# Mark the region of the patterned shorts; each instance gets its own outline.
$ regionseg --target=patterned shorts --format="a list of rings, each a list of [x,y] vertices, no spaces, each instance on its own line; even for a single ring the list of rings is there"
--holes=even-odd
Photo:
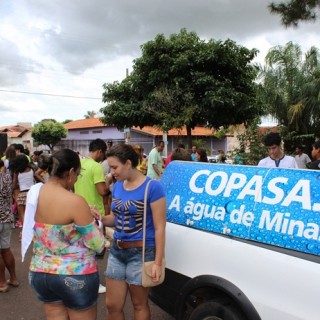
[[[0,223],[0,249],[5,249],[10,248],[10,244],[12,229],[12,223]]]
[[[20,191],[17,199],[17,204],[20,205],[24,205],[25,207],[26,203],[26,200],[28,192],[29,191],[22,191],[21,193]]]

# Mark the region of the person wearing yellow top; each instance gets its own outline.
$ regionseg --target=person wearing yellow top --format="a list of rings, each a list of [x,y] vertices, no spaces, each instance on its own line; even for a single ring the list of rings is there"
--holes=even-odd
[[[132,146],[138,155],[139,157],[139,161],[137,167],[137,168],[142,174],[146,175],[147,173],[147,160],[144,156],[144,149],[141,145],[137,144],[132,145]]]
[[[89,157],[81,159],[81,173],[77,181],[74,186],[74,190],[76,194],[80,195],[86,200],[89,205],[96,207],[101,215],[105,215],[104,202],[104,198],[108,195],[108,191],[105,180],[105,177],[102,165],[99,163],[104,159],[105,153],[107,149],[106,143],[101,139],[96,139],[90,142],[89,149]]]

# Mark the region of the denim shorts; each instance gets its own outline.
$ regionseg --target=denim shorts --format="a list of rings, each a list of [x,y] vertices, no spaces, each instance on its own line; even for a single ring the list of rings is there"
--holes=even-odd
[[[0,223],[0,249],[6,249],[10,248],[10,244],[12,229],[12,223]]]
[[[62,302],[67,308],[78,311],[87,309],[97,304],[98,299],[99,277],[98,272],[85,275],[63,275],[29,271],[29,283],[35,292],[39,300],[45,303],[53,303]]]
[[[110,249],[107,266],[106,272],[104,273],[107,278],[118,280],[122,280],[126,281],[130,285],[135,285],[142,286],[142,248],[137,248],[119,249],[114,241]],[[155,247],[145,247],[145,261],[153,261],[155,258]]]

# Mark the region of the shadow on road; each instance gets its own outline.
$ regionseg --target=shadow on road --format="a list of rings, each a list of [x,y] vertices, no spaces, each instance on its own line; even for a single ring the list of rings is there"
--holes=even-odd
[[[17,288],[10,287],[10,291],[6,293],[0,293],[0,316],[1,320],[45,320],[44,312],[42,303],[38,301],[34,293],[28,283],[28,272],[31,255],[31,245],[30,247],[24,263],[21,262],[21,254],[19,238],[20,228],[13,229],[11,244],[11,248],[16,260],[16,269],[18,280],[21,285]],[[173,318],[167,314],[150,301],[151,311],[151,320],[173,320]],[[106,320],[105,294],[100,294],[98,304],[98,320]],[[103,273],[106,266],[106,254],[104,259],[99,259],[98,262],[101,282],[103,285],[105,281]],[[132,308],[129,299],[126,301],[125,310],[126,319],[133,319]],[[8,273],[7,274],[7,278],[9,278]]]

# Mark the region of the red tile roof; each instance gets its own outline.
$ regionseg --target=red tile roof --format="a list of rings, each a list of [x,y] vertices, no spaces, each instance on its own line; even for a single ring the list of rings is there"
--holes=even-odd
[[[6,132],[8,137],[10,138],[14,138],[22,136],[27,132],[29,131],[28,129],[19,125],[14,125],[16,126],[4,126],[0,127],[0,132]]]
[[[15,138],[23,136],[23,132],[7,132],[7,137],[10,138]]]
[[[12,126],[4,126],[0,127],[0,131],[5,132],[23,132],[27,130],[26,128],[18,125],[14,125]]]
[[[259,127],[258,130],[259,134],[263,135],[267,133],[268,132],[279,132],[279,128],[280,130],[279,126],[273,126],[271,127]]]
[[[99,118],[90,118],[86,119],[82,119],[69,122],[64,125],[68,130],[76,129],[91,128],[96,127],[100,127],[109,126],[102,123]]]
[[[150,126],[146,126],[141,129],[138,127],[132,127],[131,130],[145,133],[150,135],[157,136],[162,135],[163,131],[155,127]],[[207,128],[198,126],[191,130],[192,137],[193,136],[208,136],[212,135],[216,132],[212,129]],[[184,127],[180,129],[172,129],[168,131],[168,136],[177,136],[181,135],[182,136],[187,136],[186,127]]]
[[[99,118],[91,118],[87,119],[82,119],[69,122],[65,124],[65,128],[69,130],[75,129],[79,129],[99,127],[109,126],[102,123]],[[146,126],[141,129],[138,127],[133,127],[131,128],[133,131],[140,132],[154,136],[162,135],[163,131],[155,127],[150,126]],[[205,136],[212,135],[216,132],[211,129],[199,126],[192,130],[192,136]],[[179,129],[173,129],[169,130],[168,135],[171,136],[177,136],[181,135],[186,136],[186,127]]]

